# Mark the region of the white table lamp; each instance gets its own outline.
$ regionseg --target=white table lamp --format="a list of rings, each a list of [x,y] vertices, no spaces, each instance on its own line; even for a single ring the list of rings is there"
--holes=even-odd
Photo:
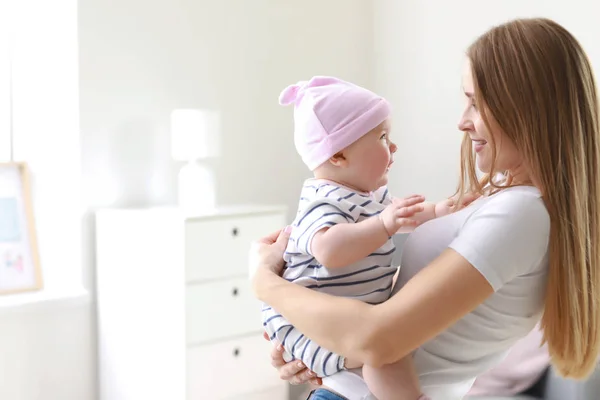
[[[216,191],[214,175],[209,159],[218,157],[220,150],[219,142],[220,124],[218,112],[207,110],[185,109],[172,110],[171,117],[171,151],[173,159],[179,161],[186,161],[185,165],[180,169],[178,177],[178,199],[179,205],[186,214],[191,215],[203,213],[216,207]]]

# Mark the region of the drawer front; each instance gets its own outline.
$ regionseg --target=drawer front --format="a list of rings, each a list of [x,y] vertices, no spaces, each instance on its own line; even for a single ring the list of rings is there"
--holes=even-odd
[[[264,340],[261,334],[257,334],[250,337],[222,342],[215,344],[188,348],[187,359],[187,388],[188,400],[245,399],[244,394],[259,392],[284,384],[279,378],[276,369],[271,366],[270,359],[271,343]]]
[[[188,344],[196,344],[217,339],[224,339],[230,337],[255,332],[262,332],[261,313],[261,303],[253,297],[248,277],[200,284],[188,285],[186,289],[186,335]]]
[[[285,216],[281,213],[239,217],[227,217],[211,220],[191,220],[186,223],[185,242],[186,268],[186,278],[188,282],[193,282],[221,278],[244,276],[248,274],[248,255],[251,242],[276,230],[284,228]]]

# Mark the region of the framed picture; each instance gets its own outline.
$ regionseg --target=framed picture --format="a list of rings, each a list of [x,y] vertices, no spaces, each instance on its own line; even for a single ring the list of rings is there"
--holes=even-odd
[[[0,294],[7,294],[41,289],[43,287],[35,225],[32,205],[30,181],[28,169],[26,163],[0,163]]]

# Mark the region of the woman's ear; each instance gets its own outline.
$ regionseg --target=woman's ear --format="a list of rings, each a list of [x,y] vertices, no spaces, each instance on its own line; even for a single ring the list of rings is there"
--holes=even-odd
[[[339,152],[332,156],[329,160],[329,161],[333,166],[340,167],[347,167],[348,165],[348,161],[343,152]]]

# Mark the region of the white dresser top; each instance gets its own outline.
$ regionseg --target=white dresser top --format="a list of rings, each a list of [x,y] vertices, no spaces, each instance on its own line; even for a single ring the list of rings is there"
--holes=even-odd
[[[138,207],[126,208],[105,208],[97,210],[98,214],[108,213],[113,214],[125,213],[130,214],[134,213],[147,214],[149,213],[158,216],[167,217],[174,217],[191,220],[198,219],[207,219],[227,217],[264,214],[283,213],[287,213],[287,207],[282,205],[256,205],[250,204],[248,205],[228,205],[220,206],[214,209],[209,209],[199,214],[189,215],[185,215],[182,210],[175,206]]]

